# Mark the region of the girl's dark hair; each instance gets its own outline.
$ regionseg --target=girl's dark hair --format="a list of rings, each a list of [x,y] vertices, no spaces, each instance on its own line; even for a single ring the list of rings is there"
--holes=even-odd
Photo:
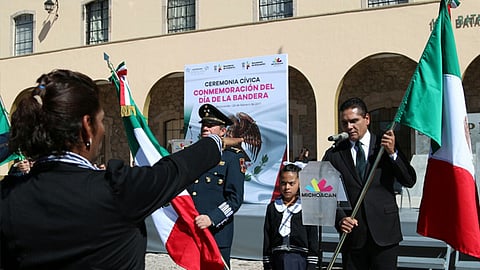
[[[31,95],[21,100],[12,116],[12,122],[9,144],[10,151],[20,151],[28,157],[33,158],[52,153],[62,153],[70,150],[76,145],[81,145],[86,137],[81,138],[83,116],[88,115],[93,119],[101,109],[98,94],[98,88],[91,78],[79,72],[57,69],[36,79],[38,84],[31,93]],[[95,130],[95,121],[91,122]]]
[[[293,172],[297,173],[297,176],[300,170],[301,172],[301,168],[299,167],[294,164],[289,164],[285,165],[282,169],[282,172]]]

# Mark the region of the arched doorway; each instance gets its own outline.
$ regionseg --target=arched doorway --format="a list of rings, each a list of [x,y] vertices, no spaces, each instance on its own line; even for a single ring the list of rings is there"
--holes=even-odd
[[[417,63],[400,54],[383,53],[370,56],[362,60],[350,69],[346,74],[343,80],[339,95],[337,107],[347,99],[353,97],[358,97],[364,100],[371,115],[371,120],[370,131],[375,134],[382,134],[393,121],[395,114],[416,67]],[[409,128],[405,126],[396,126],[396,137],[401,149],[410,159],[415,152],[414,132]]]
[[[300,71],[295,68],[290,66],[288,71],[289,73],[289,132],[290,144],[289,154],[290,160],[294,160],[298,155],[303,146],[304,147],[308,148],[310,153],[310,159],[318,159],[317,150],[317,137],[316,130],[317,125],[316,112],[316,101],[312,86],[304,75]]]

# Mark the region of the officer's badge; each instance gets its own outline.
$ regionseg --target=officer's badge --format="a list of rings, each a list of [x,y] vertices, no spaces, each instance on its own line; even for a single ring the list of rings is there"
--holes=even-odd
[[[247,169],[245,161],[245,158],[241,158],[239,159],[240,167],[240,171],[245,174]]]
[[[225,161],[221,160],[219,163],[220,166],[224,166],[225,165]]]

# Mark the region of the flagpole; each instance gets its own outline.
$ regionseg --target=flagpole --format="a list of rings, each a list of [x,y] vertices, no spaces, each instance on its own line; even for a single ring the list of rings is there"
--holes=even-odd
[[[369,173],[369,175],[364,186],[357,202],[354,208],[350,217],[355,218],[370,186],[373,180],[374,175],[385,149],[383,145],[382,145],[377,155],[374,163]],[[326,270],[331,270],[336,260],[347,235],[346,231],[342,233],[332,258]],[[390,130],[394,130],[396,124],[395,120],[391,125]]]
[[[230,270],[230,269],[224,259],[222,255],[221,258],[225,268],[225,270]]]
[[[118,83],[120,80],[117,74],[113,65],[109,60],[109,55],[105,53],[104,54],[104,59],[107,63],[107,65],[109,68],[112,74],[115,78],[117,81]]]

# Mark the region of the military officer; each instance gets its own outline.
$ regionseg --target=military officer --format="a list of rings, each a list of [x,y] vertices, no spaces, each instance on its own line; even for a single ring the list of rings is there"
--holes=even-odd
[[[244,178],[246,169],[245,162],[247,157],[244,151],[239,147],[227,147],[223,152],[219,164],[203,174],[192,185],[187,188],[193,199],[196,208],[200,215],[195,218],[195,223],[200,229],[209,228],[214,236],[223,258],[226,264],[230,266],[230,254],[233,237],[234,229],[233,215],[240,207],[243,201],[244,195]],[[225,136],[228,126],[234,124],[230,119],[211,104],[204,104],[199,109],[199,115],[201,119],[201,136],[204,137],[210,134],[216,134],[221,137]]]

